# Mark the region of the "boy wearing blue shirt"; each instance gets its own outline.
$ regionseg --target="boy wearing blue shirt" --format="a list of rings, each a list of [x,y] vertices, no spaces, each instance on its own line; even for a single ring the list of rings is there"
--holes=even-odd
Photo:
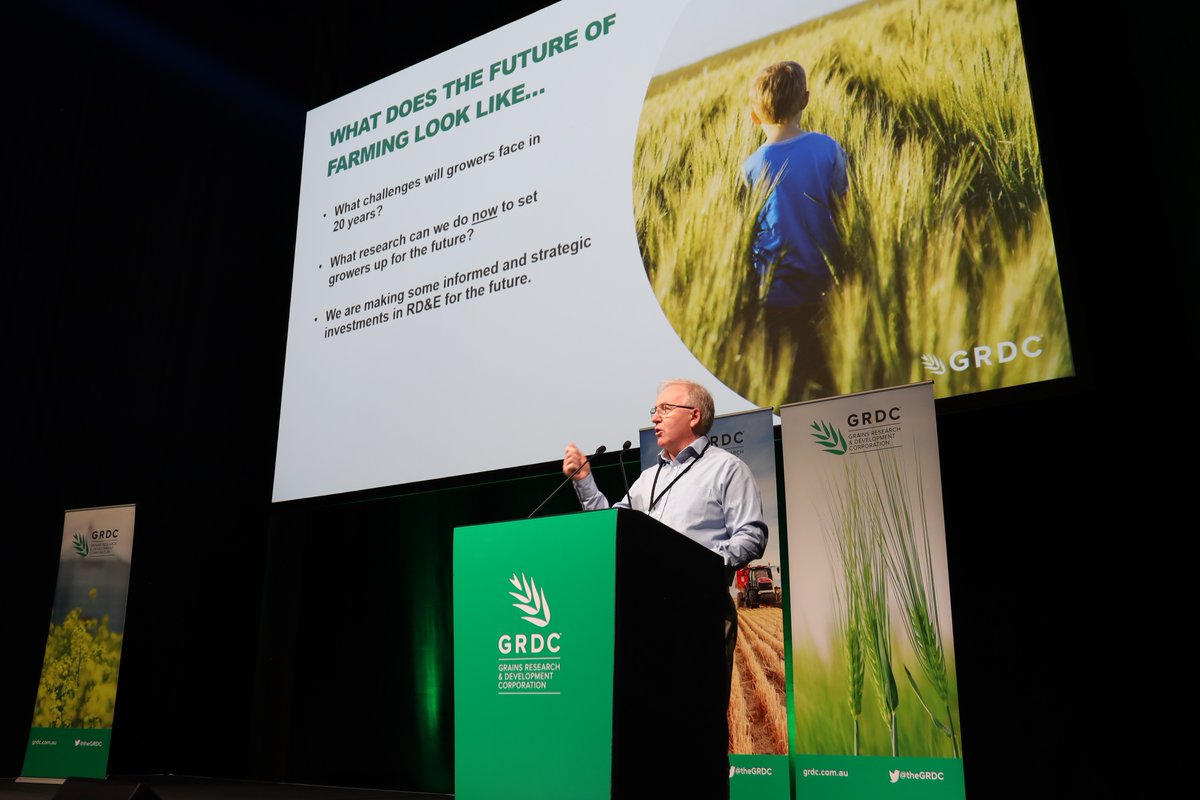
[[[762,128],[767,140],[743,164],[744,177],[751,186],[762,180],[774,185],[757,219],[752,249],[754,266],[761,282],[770,281],[764,301],[767,330],[772,342],[789,335],[796,347],[787,400],[801,400],[810,381],[829,394],[834,387],[817,334],[817,326],[833,276],[829,264],[839,261],[842,245],[834,223],[833,208],[848,192],[846,156],[840,144],[825,134],[803,130],[799,124],[810,99],[804,67],[792,60],[766,66],[753,81],[750,93],[751,119]]]

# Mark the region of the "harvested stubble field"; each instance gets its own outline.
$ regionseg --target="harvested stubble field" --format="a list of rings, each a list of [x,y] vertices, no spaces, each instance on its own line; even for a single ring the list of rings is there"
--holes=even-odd
[[[755,609],[741,608],[738,613],[738,636],[729,710],[730,752],[740,754],[788,754],[788,739],[784,653],[783,616],[781,609],[766,606]]]

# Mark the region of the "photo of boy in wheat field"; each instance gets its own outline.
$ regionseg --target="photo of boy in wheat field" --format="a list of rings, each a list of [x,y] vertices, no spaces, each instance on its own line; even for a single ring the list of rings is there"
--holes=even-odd
[[[759,37],[659,73],[648,86],[635,146],[633,180],[636,235],[649,283],[669,322],[694,355],[727,386],[761,407],[932,379],[939,397],[1070,376],[1074,371],[1015,4],[1010,0],[898,0],[828,9],[807,3],[791,4],[798,19],[792,27],[760,30]],[[727,27],[756,6],[701,3],[687,6],[675,34]],[[761,75],[780,64],[796,64],[803,76],[802,100],[763,110],[777,88],[764,93]],[[807,210],[778,200],[818,163],[825,172],[807,193]],[[819,155],[762,156],[806,140],[825,144]]]

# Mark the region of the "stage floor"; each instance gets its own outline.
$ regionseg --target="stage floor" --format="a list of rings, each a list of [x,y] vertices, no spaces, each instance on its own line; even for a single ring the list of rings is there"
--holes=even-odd
[[[148,788],[161,800],[444,800],[452,795],[383,790],[224,780],[207,778],[167,775],[146,776],[111,776],[104,791],[95,793],[107,797],[116,784],[121,784],[131,794],[139,783]],[[62,788],[61,784],[18,783],[12,778],[0,778],[0,800],[31,800],[35,798],[52,798]]]

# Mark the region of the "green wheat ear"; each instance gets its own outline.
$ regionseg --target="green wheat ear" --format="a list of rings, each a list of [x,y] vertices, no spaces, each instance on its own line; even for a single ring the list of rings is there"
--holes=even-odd
[[[863,508],[857,482],[851,479],[852,467],[843,461],[844,481],[840,484],[832,483],[827,487],[829,517],[824,526],[824,533],[835,567],[833,581],[835,617],[841,634],[847,666],[847,703],[852,725],[852,753],[860,756],[861,734],[861,719],[864,689],[866,656],[864,623],[865,591],[862,585],[864,548],[871,541],[864,534]]]
[[[74,536],[74,549],[76,553],[82,557],[86,557],[89,552],[89,546],[86,538],[77,533]]]
[[[879,542],[895,594],[901,606],[905,632],[923,673],[935,692],[947,717],[944,724],[923,698],[911,673],[904,667],[910,683],[931,721],[949,740],[954,757],[960,757],[950,695],[950,678],[941,631],[929,526],[925,514],[925,500],[919,452],[917,456],[915,473],[916,503],[911,496],[906,472],[896,452],[878,455],[879,479],[874,488],[874,497],[880,522]]]

